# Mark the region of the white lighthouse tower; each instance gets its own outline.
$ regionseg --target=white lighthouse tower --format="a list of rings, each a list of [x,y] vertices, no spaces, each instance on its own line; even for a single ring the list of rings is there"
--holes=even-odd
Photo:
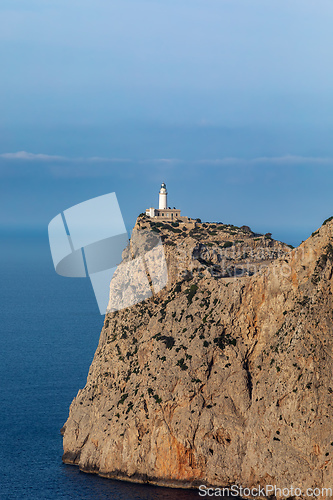
[[[167,195],[166,184],[163,182],[161,185],[161,187],[159,193],[159,210],[163,210],[167,209]]]
[[[167,221],[180,221],[184,222],[190,219],[186,217],[181,217],[181,213],[180,209],[173,208],[173,209],[167,207],[167,192],[166,185],[163,181],[159,193],[159,209],[151,208],[146,209],[146,216],[152,218]]]

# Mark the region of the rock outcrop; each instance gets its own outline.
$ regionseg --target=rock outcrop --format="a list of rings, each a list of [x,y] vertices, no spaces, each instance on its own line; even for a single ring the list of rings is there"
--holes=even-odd
[[[333,248],[332,241],[333,221],[329,221],[295,250],[266,236],[255,235],[248,227],[237,228],[220,224],[198,224],[192,229],[184,225],[157,224],[140,216],[133,231],[153,230],[163,238],[169,277],[167,286],[155,296],[129,308],[106,315],[97,350],[90,368],[86,384],[71,404],[69,417],[64,427],[64,462],[78,465],[83,471],[94,472],[106,477],[174,486],[193,487],[203,484],[222,487],[237,484],[247,487],[270,484],[280,487],[333,487],[333,436],[332,427],[333,405],[333,314],[332,291]]]

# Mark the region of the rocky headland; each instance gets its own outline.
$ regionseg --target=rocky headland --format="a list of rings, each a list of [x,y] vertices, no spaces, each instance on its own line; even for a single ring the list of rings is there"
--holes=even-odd
[[[333,487],[333,434],[332,430],[333,402],[333,326],[332,280],[333,250],[332,241],[333,221],[329,219],[301,245],[294,249],[265,235],[254,234],[249,228],[207,223],[157,223],[142,215],[137,219],[132,238],[141,231],[152,231],[162,239],[168,270],[168,283],[160,292],[129,308],[107,314],[86,384],[71,404],[69,417],[63,429],[64,462],[78,465],[81,470],[112,478],[163,485],[194,488],[201,484],[223,487],[239,484],[245,487],[274,484],[280,487]]]

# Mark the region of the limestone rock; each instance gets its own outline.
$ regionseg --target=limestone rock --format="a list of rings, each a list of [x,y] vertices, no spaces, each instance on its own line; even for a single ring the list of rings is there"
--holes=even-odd
[[[196,487],[201,484],[223,486],[239,484],[244,487],[271,484],[281,487],[332,487],[333,434],[332,429],[333,400],[332,273],[333,268],[332,221],[328,222],[295,250],[266,236],[254,235],[248,227],[238,228],[221,224],[198,224],[192,229],[184,224],[157,224],[142,216],[137,222],[134,231],[153,230],[162,237],[168,267],[168,284],[158,294],[129,308],[107,314],[97,350],[90,368],[86,384],[71,404],[69,417],[64,427],[64,462],[78,465],[82,470],[108,477],[173,486]]]

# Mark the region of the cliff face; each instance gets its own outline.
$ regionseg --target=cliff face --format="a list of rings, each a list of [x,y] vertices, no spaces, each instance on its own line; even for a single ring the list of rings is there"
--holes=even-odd
[[[134,231],[153,229],[159,232],[164,242],[169,278],[167,286],[155,296],[127,309],[107,315],[86,384],[71,404],[69,417],[64,427],[64,462],[77,464],[82,470],[113,478],[151,482],[163,485],[193,487],[201,484],[221,486],[239,484],[244,487],[271,484],[281,487],[332,487],[332,468],[333,446],[332,423],[333,406],[332,271],[333,257],[332,238],[333,222],[328,222],[299,247],[292,250],[282,243],[253,234],[248,228],[239,229],[228,226],[198,224],[197,228],[155,226],[145,218],[139,218]]]

